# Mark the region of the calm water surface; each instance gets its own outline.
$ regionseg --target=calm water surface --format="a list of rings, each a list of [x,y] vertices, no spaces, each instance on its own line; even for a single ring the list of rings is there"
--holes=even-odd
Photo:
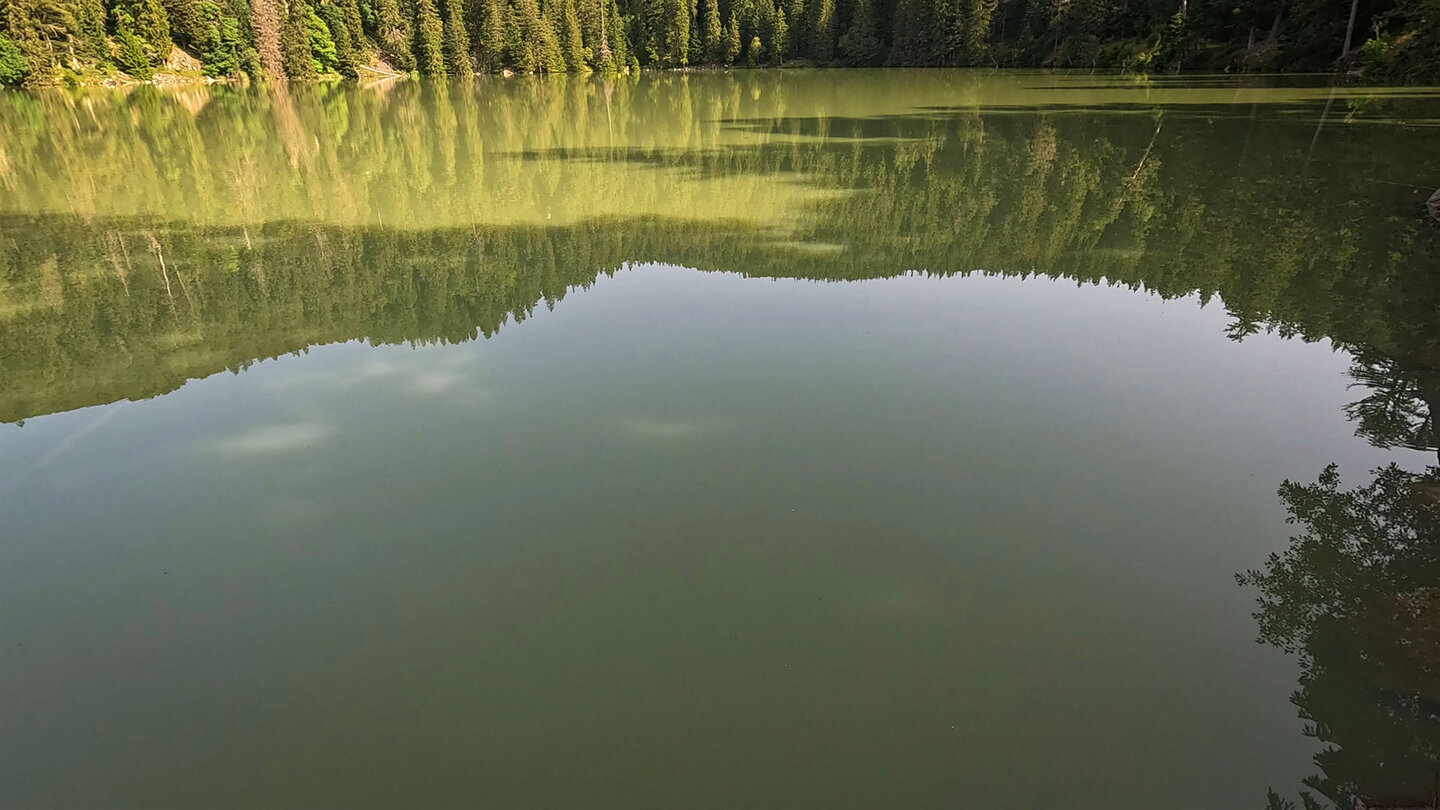
[[[1321,87],[1298,82],[930,71],[795,72],[265,88],[0,95],[0,806],[17,808],[700,807],[1265,807],[1267,788],[1297,802],[1303,778],[1332,800],[1431,802],[1440,738],[1440,581],[1434,408],[1440,407],[1440,252],[1422,202],[1440,182],[1440,95],[1436,91]],[[1267,556],[1289,549],[1309,562],[1300,576]],[[1303,535],[1350,538],[1307,557]],[[1239,588],[1236,573],[1276,576]],[[1314,484],[1332,462],[1341,482]]]

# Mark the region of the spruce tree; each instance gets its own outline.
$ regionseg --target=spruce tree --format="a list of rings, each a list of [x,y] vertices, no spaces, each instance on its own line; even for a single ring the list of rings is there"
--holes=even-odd
[[[617,0],[605,0],[605,27],[603,33],[604,41],[608,47],[614,67],[618,70],[628,70],[634,59],[634,48],[628,32],[629,28],[629,19],[621,14]]]
[[[146,49],[146,43],[135,31],[134,21],[127,10],[117,6],[113,11],[115,38],[118,46],[115,56],[116,64],[133,78],[143,81],[149,80],[154,74]]]
[[[366,42],[361,12],[357,0],[336,0],[341,11],[343,23],[349,33],[351,46],[354,52],[353,64],[357,66],[363,64],[366,59],[368,47]]]
[[[754,59],[757,64],[763,64],[769,61],[772,55],[777,17],[777,10],[774,0],[756,0],[755,6],[756,12],[756,33],[767,47],[764,52],[753,54]]]
[[[592,68],[599,69],[602,33],[604,20],[602,0],[577,0],[577,15],[581,32],[582,46],[586,62]]]
[[[414,13],[414,53],[418,70],[424,75],[440,75],[445,73],[444,48],[444,27],[434,0],[415,0]]]
[[[732,8],[727,28],[725,58],[723,62],[727,65],[733,65],[739,57],[741,49],[741,37],[739,20],[736,11]]]
[[[327,25],[307,3],[304,8],[307,37],[311,58],[313,72],[320,73],[335,72],[339,69],[337,48]]]
[[[640,17],[639,21],[642,34],[640,47],[643,64],[660,64],[662,60],[665,22],[665,0],[640,0],[639,5]]]
[[[580,24],[575,0],[555,0],[562,3],[561,8],[559,36],[561,49],[568,69],[573,72],[584,72],[587,68]]]
[[[534,45],[527,38],[528,31],[533,27],[538,27],[538,22],[532,23],[529,17],[533,15],[538,20],[539,10],[535,0],[513,0],[513,5],[507,5],[507,13],[505,19],[505,62],[517,72],[526,73],[537,72],[539,68]]]
[[[289,0],[285,17],[281,24],[280,37],[280,46],[286,77],[301,80],[312,78],[316,72],[310,46],[310,35],[308,27],[309,8],[306,0]]]
[[[811,55],[820,63],[828,63],[833,60],[836,35],[835,0],[815,0],[813,13]]]
[[[703,34],[704,58],[708,61],[715,64],[723,64],[725,60],[725,36],[720,19],[719,10],[719,0],[702,0],[705,8],[704,17]]]
[[[789,27],[783,9],[777,9],[774,27],[774,36],[771,49],[774,62],[778,65],[783,63],[789,47]]]
[[[966,63],[973,66],[983,64],[987,56],[989,33],[993,17],[998,5],[998,0],[967,0],[966,30],[961,43],[961,54]]]
[[[688,0],[666,0],[666,65],[672,67],[682,67],[688,65],[688,53],[690,20]]]
[[[335,70],[345,77],[357,77],[357,68],[360,58],[356,42],[345,20],[345,11],[340,7],[330,2],[320,6],[319,14],[328,29],[333,42],[335,57]]]
[[[506,24],[509,8],[504,0],[478,0],[478,4],[473,0],[471,5],[479,19],[472,23],[472,31],[478,34],[477,50],[481,69],[494,72],[503,69],[506,58]]]
[[[378,44],[393,66],[401,70],[413,70],[416,65],[411,48],[409,23],[400,12],[397,0],[375,0],[375,9]]]
[[[923,0],[897,0],[893,26],[893,42],[889,60],[892,65],[913,66],[924,65],[928,47],[925,27],[927,23],[922,6]]]
[[[180,46],[198,50],[202,42],[207,39],[206,22],[197,6],[196,0],[163,0],[162,5],[166,13],[173,41]]]
[[[445,14],[444,21],[444,31],[443,54],[445,63],[451,73],[458,75],[467,75],[473,73],[470,36],[466,26],[464,0],[442,0]]]
[[[270,79],[282,81],[286,78],[284,58],[281,46],[281,15],[275,4],[275,0],[250,0],[250,19],[253,39],[260,68]]]
[[[883,59],[882,45],[877,35],[874,17],[870,7],[870,0],[856,0],[850,27],[839,42],[839,56],[841,64],[852,67],[865,67],[878,65]]]
[[[156,63],[163,61],[168,58],[172,45],[170,27],[167,14],[160,0],[134,0],[130,5],[130,12],[133,19],[134,32],[152,49]]]
[[[16,43],[4,35],[0,33],[0,84],[9,85],[19,85],[25,80],[29,72],[28,63]]]
[[[561,43],[561,39],[564,27],[563,0],[542,0],[541,11],[540,47],[539,60],[543,71],[547,73],[565,73],[568,68],[565,58],[565,51]]]

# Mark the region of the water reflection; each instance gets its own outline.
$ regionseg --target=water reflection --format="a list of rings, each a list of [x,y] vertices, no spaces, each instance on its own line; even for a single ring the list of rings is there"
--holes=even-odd
[[[1414,92],[1249,87],[1224,81],[1127,86],[1127,82],[1012,75],[980,80],[927,71],[898,83],[877,73],[667,76],[621,81],[406,83],[375,89],[308,87],[273,93],[231,89],[168,95],[146,88],[124,95],[0,94],[0,423],[167,393],[194,379],[331,342],[444,343],[477,340],[586,290],[630,263],[651,261],[757,277],[840,281],[910,274],[1044,276],[1223,304],[1236,340],[1267,330],[1336,346],[1353,356],[1355,432],[1377,446],[1435,453],[1440,396],[1440,258],[1422,203],[1440,177],[1433,141],[1434,97]],[[1432,805],[1440,747],[1440,470],[1377,469],[1372,482],[1346,490],[1332,468],[1313,485],[1286,483],[1279,493],[1301,530],[1287,551],[1240,579],[1261,593],[1261,640],[1299,656],[1303,674],[1294,701],[1325,748],[1309,788],[1340,806]],[[315,419],[262,425],[205,446],[217,458],[265,458],[334,439],[335,426]],[[722,421],[638,412],[615,428],[637,443],[670,446],[726,431]],[[415,374],[408,389],[417,397],[442,396],[464,382],[441,368]],[[919,612],[934,601],[905,593],[888,601]]]

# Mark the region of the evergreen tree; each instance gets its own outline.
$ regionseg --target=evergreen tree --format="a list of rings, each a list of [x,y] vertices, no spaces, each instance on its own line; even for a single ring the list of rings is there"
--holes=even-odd
[[[715,64],[723,64],[726,60],[725,55],[726,49],[725,34],[721,23],[719,11],[719,0],[703,0],[704,7],[703,42],[703,59]]]
[[[334,69],[342,75],[352,78],[356,76],[360,57],[358,48],[345,19],[345,13],[342,8],[332,3],[326,3],[320,7],[319,13],[332,38],[335,56],[335,64]]]
[[[316,72],[311,52],[308,24],[309,10],[307,0],[289,0],[286,15],[281,25],[280,36],[280,45],[284,66],[285,75],[292,79],[305,79],[312,78]]]
[[[563,0],[542,0],[540,65],[545,73],[564,73],[569,69],[565,57],[565,51],[561,39],[564,28]]]
[[[114,12],[115,26],[115,38],[118,46],[115,56],[116,64],[133,78],[143,81],[152,78],[153,72],[145,43],[134,30],[134,21],[125,9],[117,7]]]
[[[690,20],[689,9],[687,0],[666,0],[666,33],[664,41],[666,48],[665,65],[672,67],[682,67],[688,64],[688,53]]]
[[[923,0],[897,0],[892,33],[893,41],[889,62],[893,65],[924,65],[928,54],[928,47],[925,27],[927,23],[922,8]]]
[[[129,5],[129,11],[133,20],[134,31],[153,52],[155,64],[168,58],[172,46],[170,25],[165,8],[158,0],[133,0]]]
[[[365,38],[365,30],[362,15],[357,0],[335,0],[341,11],[341,20],[348,33],[353,55],[351,64],[358,67],[366,61],[369,46]]]
[[[428,75],[440,75],[445,73],[444,48],[444,27],[434,0],[414,0],[414,52],[417,66],[421,73]]]
[[[822,64],[833,61],[836,36],[835,0],[816,0],[813,4],[811,31],[813,39],[810,45],[810,55]]]
[[[258,61],[261,69],[270,79],[283,80],[286,76],[284,59],[281,43],[281,17],[273,0],[250,0],[250,20]]]
[[[789,27],[783,9],[777,9],[774,27],[774,36],[771,49],[774,61],[777,65],[783,63],[789,46]]]
[[[473,73],[474,69],[471,57],[471,43],[466,24],[464,0],[442,0],[445,14],[443,52],[444,61],[450,72],[457,75],[467,75]]]
[[[411,50],[410,28],[404,16],[400,11],[397,0],[375,0],[377,40],[380,47],[393,66],[401,70],[410,70],[416,67],[414,56]]]
[[[29,72],[28,63],[16,43],[4,35],[0,33],[0,84],[19,85],[25,80]]]
[[[965,30],[960,43],[960,54],[967,65],[980,65],[985,61],[988,49],[988,41],[992,20],[998,5],[998,0],[967,0],[967,12],[965,24]]]
[[[170,31],[170,35],[174,42],[180,46],[194,49],[198,47],[198,42],[206,36],[205,22],[197,6],[197,0],[165,0],[161,3],[166,13]]]
[[[487,71],[499,71],[504,65],[506,57],[506,24],[509,10],[505,0],[481,0],[477,3],[472,1],[471,8],[475,10],[474,14],[480,19],[471,22],[471,30],[476,32],[480,68]]]
[[[558,31],[561,50],[568,68],[573,72],[584,72],[587,67],[580,24],[575,0],[551,0],[561,3],[560,26]]]
[[[20,58],[11,60],[12,69],[21,66],[22,80],[26,85],[37,86],[53,83],[55,77],[55,67],[54,52],[49,43],[41,34],[29,7],[18,0],[0,0],[0,35],[6,36],[13,45]]]
[[[507,27],[507,40],[511,63],[519,72],[536,72],[553,73],[564,72],[566,68],[554,29],[548,20],[544,18],[536,0],[515,0],[510,23]]]
[[[582,40],[582,48],[586,64],[595,69],[601,69],[601,52],[608,49],[608,44],[602,43],[604,28],[604,8],[601,0],[579,0],[577,7],[577,14]]]
[[[628,32],[630,26],[627,18],[621,14],[617,0],[605,0],[606,7],[605,18],[604,41],[609,49],[615,70],[629,69],[635,60],[633,47]]]
[[[841,64],[853,67],[865,67],[878,65],[883,59],[883,47],[876,33],[876,27],[869,0],[856,0],[851,25],[839,42],[839,55]]]
[[[739,57],[741,49],[741,37],[739,20],[736,11],[732,8],[727,29],[724,64],[733,65]]]
[[[311,59],[312,73],[327,73],[336,72],[339,68],[337,49],[332,36],[326,24],[307,3],[304,8],[307,36]],[[299,5],[299,0],[293,0]]]

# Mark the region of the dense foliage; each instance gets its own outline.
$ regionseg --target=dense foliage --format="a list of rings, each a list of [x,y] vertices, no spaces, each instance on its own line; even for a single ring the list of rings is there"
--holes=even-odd
[[[171,59],[172,42],[200,58],[205,75],[305,79],[324,74],[355,75],[361,70],[467,74],[477,69],[551,73],[718,65],[953,66],[1122,68],[1135,70],[1358,71],[1368,80],[1395,82],[1440,81],[1440,0],[1097,0],[1080,4],[1056,0],[468,0],[192,0],[0,0],[0,82],[37,84],[86,80],[119,70],[142,80]]]

